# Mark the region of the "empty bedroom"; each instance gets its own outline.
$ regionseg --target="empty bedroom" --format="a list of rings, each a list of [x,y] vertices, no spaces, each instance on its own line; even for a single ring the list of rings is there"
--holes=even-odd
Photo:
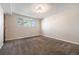
[[[79,3],[0,3],[0,55],[78,55],[79,53]]]

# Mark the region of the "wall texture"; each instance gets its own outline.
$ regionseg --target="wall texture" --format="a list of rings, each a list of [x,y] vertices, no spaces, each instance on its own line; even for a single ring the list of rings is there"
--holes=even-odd
[[[3,38],[4,40],[3,36],[4,38],[4,19],[3,14],[4,16],[3,11],[3,10],[0,6],[0,48],[1,48],[3,44]]]
[[[79,5],[75,5],[74,4],[70,5],[67,5],[65,6],[66,8],[59,12],[46,18],[42,20],[42,35],[53,38],[59,39],[65,41],[71,42],[72,43],[79,44]]]
[[[5,37],[6,35],[6,40],[9,40],[22,38],[34,36],[36,36],[40,35],[40,31],[41,27],[40,29],[41,23],[40,25],[40,20],[36,19],[35,18],[36,22],[36,27],[33,28],[33,27],[28,28],[23,26],[20,26],[17,22],[18,17],[23,17],[21,18],[27,19],[28,17],[23,16],[14,14],[12,15],[5,15],[5,19],[6,25],[5,24],[6,29],[6,33]]]

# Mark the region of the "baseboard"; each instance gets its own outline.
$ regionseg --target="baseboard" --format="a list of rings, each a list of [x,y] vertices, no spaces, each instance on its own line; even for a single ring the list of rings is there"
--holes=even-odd
[[[36,36],[24,37],[15,38],[9,39],[5,39],[5,41],[17,40],[20,39],[27,39],[40,36],[42,35],[38,35]]]
[[[54,38],[54,39],[63,41],[73,44],[79,45],[79,43],[77,42],[70,41],[62,39],[52,37],[44,35],[41,35],[49,38]]]
[[[19,39],[26,39],[36,37],[40,36],[44,36],[50,38],[54,38],[54,39],[63,41],[74,44],[79,45],[79,43],[77,42],[70,41],[62,39],[52,37],[44,35],[38,35],[36,36],[26,37],[13,39],[8,39],[7,41]],[[2,44],[1,46],[3,46]]]

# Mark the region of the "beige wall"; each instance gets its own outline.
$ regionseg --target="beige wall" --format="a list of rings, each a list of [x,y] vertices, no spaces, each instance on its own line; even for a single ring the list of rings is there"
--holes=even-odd
[[[77,44],[79,44],[79,6],[78,8],[79,5],[73,5],[75,4],[71,5],[67,5],[67,8],[64,10],[60,12],[50,16],[42,20],[42,35],[53,38],[59,39],[65,41],[71,42]]]
[[[41,23],[40,25],[40,20],[36,19],[35,18],[36,22],[36,27],[32,28],[29,28],[18,25],[17,21],[18,17],[23,17],[21,18],[27,19],[28,17],[23,16],[14,14],[12,15],[6,15],[5,18],[6,26],[5,24],[6,28],[6,40],[10,40],[15,39],[27,37],[36,36],[40,35],[40,29]]]
[[[3,40],[4,34],[4,19],[3,14],[4,16],[3,11],[3,10],[0,5],[0,49],[2,47],[3,43],[4,38]]]

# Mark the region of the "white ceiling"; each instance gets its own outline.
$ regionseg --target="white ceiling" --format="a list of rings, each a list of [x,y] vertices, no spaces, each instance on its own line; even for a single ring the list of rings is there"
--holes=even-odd
[[[32,17],[39,18],[44,18],[52,14],[57,14],[55,13],[61,12],[67,8],[65,6],[69,4],[65,4],[51,3],[47,4],[43,3],[39,4],[41,3],[11,3],[13,4],[9,3],[2,3],[1,6],[3,7],[4,11],[4,13],[12,14],[13,13],[19,14]],[[44,9],[42,13],[38,13],[37,14],[36,9],[39,5],[43,7]]]

